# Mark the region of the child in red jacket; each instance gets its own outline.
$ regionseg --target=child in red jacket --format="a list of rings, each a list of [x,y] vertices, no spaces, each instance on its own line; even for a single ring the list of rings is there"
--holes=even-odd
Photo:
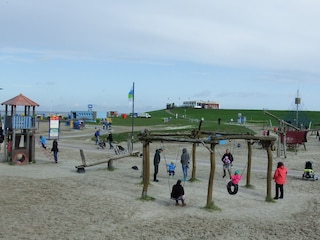
[[[286,181],[287,170],[284,166],[284,163],[282,162],[278,162],[277,167],[277,169],[275,170],[273,178],[276,184],[275,187],[275,195],[274,199],[282,199],[284,196],[284,189],[283,187]],[[280,198],[279,195],[279,190],[280,192]]]
[[[241,178],[241,176],[239,170],[237,170],[239,169],[235,170],[234,174],[230,176],[230,180],[227,185],[227,187],[228,193],[232,195],[237,194],[238,190],[238,183],[240,182]],[[232,189],[233,186],[233,191]]]
[[[230,177],[232,185],[233,183],[234,185],[239,183],[241,179],[241,175],[238,174],[240,173],[239,170],[235,170],[234,175],[231,175]]]

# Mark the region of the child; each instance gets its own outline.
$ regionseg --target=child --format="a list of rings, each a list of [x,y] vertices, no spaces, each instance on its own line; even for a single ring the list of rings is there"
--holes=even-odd
[[[237,193],[238,191],[238,183],[239,183],[241,179],[241,175],[239,175],[239,170],[235,170],[234,175],[232,175],[230,176],[230,180],[227,185],[227,189],[229,194],[233,195]],[[232,185],[234,187],[233,190],[231,189]]]
[[[169,176],[174,176],[175,174],[175,170],[176,166],[175,166],[174,162],[169,163],[171,164],[167,164],[167,170],[169,174]]]
[[[235,185],[239,183],[241,179],[241,175],[239,175],[239,170],[237,170],[239,169],[235,170],[234,175],[232,175],[230,176],[231,182],[231,183]]]
[[[277,168],[274,173],[273,179],[274,179],[276,185],[275,188],[275,195],[274,199],[282,199],[284,196],[284,185],[286,181],[287,170],[285,167],[283,162],[278,162],[277,167]],[[280,195],[279,197],[279,193],[280,191]]]
[[[230,169],[231,161],[228,156],[226,156],[222,159],[223,165],[223,171],[224,175],[223,173],[223,179],[226,175],[226,171],[227,169],[230,177],[231,177]]]
[[[46,149],[47,148],[46,143],[46,138],[44,136],[40,136],[40,142],[43,148]]]

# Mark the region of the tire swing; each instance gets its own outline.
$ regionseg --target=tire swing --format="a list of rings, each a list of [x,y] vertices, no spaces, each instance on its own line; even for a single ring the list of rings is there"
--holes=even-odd
[[[14,155],[13,162],[18,165],[22,165],[28,162],[27,159],[27,157],[25,153],[18,152]]]
[[[238,184],[233,184],[230,180],[227,185],[227,190],[230,195],[233,195],[237,194],[238,190]]]

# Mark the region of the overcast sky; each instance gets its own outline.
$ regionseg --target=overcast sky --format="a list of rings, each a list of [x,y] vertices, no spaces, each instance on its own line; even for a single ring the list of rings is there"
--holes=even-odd
[[[88,104],[92,104],[95,111],[108,111],[131,112],[127,94],[135,82],[135,110],[140,111],[149,111],[165,108],[167,102],[181,105],[183,101],[191,100],[218,101],[222,109],[275,109],[288,110],[297,109],[294,100],[298,93],[301,98],[300,110],[320,111],[320,30],[320,0],[269,0],[265,1],[249,0],[238,1],[196,0],[141,0],[122,0],[117,1],[99,0],[0,0],[0,88],[0,99],[1,103],[21,93],[39,104],[38,110],[58,111],[87,110]]]

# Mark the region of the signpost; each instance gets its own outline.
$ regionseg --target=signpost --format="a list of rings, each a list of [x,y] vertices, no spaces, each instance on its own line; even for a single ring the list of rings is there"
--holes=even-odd
[[[51,139],[51,137],[59,139],[60,127],[60,121],[59,116],[51,116],[49,122],[49,139]]]

